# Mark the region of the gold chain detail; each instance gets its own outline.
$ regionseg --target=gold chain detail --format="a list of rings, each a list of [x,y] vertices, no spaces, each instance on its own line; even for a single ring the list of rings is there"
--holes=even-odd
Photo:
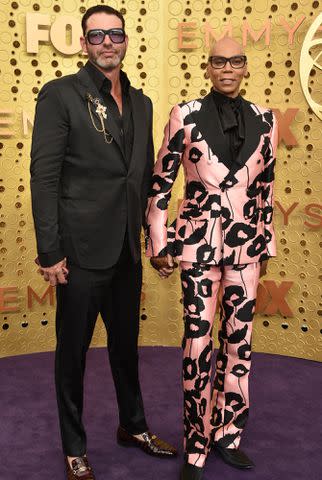
[[[93,126],[97,132],[105,134],[104,135],[104,139],[107,144],[111,144],[113,140],[113,138],[111,134],[106,131],[104,121],[102,115],[98,113],[99,118],[101,123],[101,128],[97,127],[91,109],[90,103],[92,103],[90,99],[88,99],[87,102],[88,109]]]

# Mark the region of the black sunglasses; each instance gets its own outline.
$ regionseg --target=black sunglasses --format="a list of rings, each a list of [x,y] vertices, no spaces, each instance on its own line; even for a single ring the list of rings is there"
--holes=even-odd
[[[120,28],[113,28],[108,30],[100,29],[93,29],[88,31],[86,35],[86,37],[89,43],[93,45],[97,45],[102,44],[104,40],[106,35],[108,35],[111,41],[116,44],[120,44],[124,42],[126,34],[125,33],[124,29]]]
[[[245,65],[247,61],[247,57],[244,55],[237,55],[229,58],[221,56],[210,56],[208,60],[211,65],[214,69],[220,69],[225,67],[227,63],[228,62],[229,62],[232,68],[236,69],[243,68]]]

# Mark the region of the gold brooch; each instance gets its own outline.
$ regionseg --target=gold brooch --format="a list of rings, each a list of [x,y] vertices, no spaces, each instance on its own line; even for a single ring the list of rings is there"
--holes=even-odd
[[[106,110],[107,110],[106,106],[101,105],[103,104],[98,103],[97,105],[96,112],[99,116],[102,116],[105,120],[107,117]]]
[[[112,135],[106,130],[104,121],[107,117],[107,107],[101,104],[99,98],[93,98],[91,94],[87,92],[86,97],[87,103],[90,116],[93,126],[99,133],[103,133],[105,142],[109,144],[112,143],[113,139]],[[94,118],[92,113],[91,104],[96,107],[95,111],[100,121],[100,126],[97,126]]]

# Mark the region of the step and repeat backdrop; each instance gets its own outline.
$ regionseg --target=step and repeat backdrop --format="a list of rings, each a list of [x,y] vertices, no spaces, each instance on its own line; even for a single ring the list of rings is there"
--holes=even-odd
[[[124,13],[130,42],[124,66],[134,86],[142,88],[154,103],[154,132],[156,149],[160,146],[164,127],[170,110],[176,103],[204,96],[211,88],[205,73],[209,47],[214,40],[229,34],[243,43],[248,57],[249,75],[242,85],[242,95],[254,102],[273,108],[279,119],[279,144],[276,177],[275,225],[278,242],[278,257],[270,260],[268,274],[260,280],[256,310],[253,343],[255,351],[274,353],[322,361],[321,274],[320,232],[322,221],[321,191],[322,123],[322,2],[309,0],[288,1],[252,0],[167,0],[101,0]],[[79,45],[81,16],[87,8],[100,2],[81,0],[0,0],[0,83],[0,356],[52,350],[55,345],[54,313],[55,309],[55,291],[39,276],[34,260],[36,255],[29,187],[30,144],[37,94],[45,82],[77,71],[86,61]],[[140,345],[180,346],[183,328],[181,296],[178,272],[166,281],[161,281],[150,266],[144,257],[144,284],[142,296]],[[183,176],[178,178],[171,204],[170,220],[174,217],[178,202],[183,194]],[[92,345],[101,346],[106,345],[106,334],[100,318],[97,323]]]

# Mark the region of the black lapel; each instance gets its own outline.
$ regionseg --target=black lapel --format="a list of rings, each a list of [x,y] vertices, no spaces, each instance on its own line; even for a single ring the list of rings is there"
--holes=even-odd
[[[218,161],[224,164],[228,169],[231,164],[231,158],[229,142],[227,136],[224,134],[219,117],[217,108],[210,92],[210,93],[201,100],[201,107],[199,111],[193,111],[191,114],[196,124],[197,130],[199,130],[202,135],[202,139],[204,139],[211,149],[212,153],[218,157]]]
[[[239,166],[239,168],[242,168],[252,155],[257,148],[260,142],[260,138],[263,133],[265,133],[265,127],[262,116],[259,111],[256,111],[256,106],[253,107],[249,101],[242,99],[243,116],[244,120],[245,130],[245,140],[241,148],[238,156],[236,162]]]
[[[84,98],[85,102],[87,102],[86,97],[88,93],[94,98],[98,98],[101,104],[106,105],[103,98],[97,88],[95,84],[92,80],[86,69],[83,66],[77,74],[80,84],[81,92]],[[107,109],[107,118],[104,120],[106,131],[111,134],[119,148],[125,161],[125,154],[123,148],[119,130],[117,125],[112,116]],[[96,115],[94,106],[91,106],[93,114]],[[99,122],[98,116],[96,121]]]
[[[228,173],[223,180],[220,186],[229,187],[234,186],[237,182],[235,175],[240,169],[244,167],[246,163],[257,149],[260,142],[261,135],[269,131],[269,126],[263,121],[263,117],[257,109],[255,105],[244,99],[242,99],[243,116],[245,127],[245,140],[236,159]]]
[[[135,166],[135,161],[142,157],[142,145],[146,145],[146,137],[148,133],[148,121],[147,114],[144,101],[143,93],[141,89],[138,90],[131,87],[130,86],[129,93],[131,101],[133,122],[134,133],[133,140],[133,145],[130,162],[129,169],[132,170]]]

